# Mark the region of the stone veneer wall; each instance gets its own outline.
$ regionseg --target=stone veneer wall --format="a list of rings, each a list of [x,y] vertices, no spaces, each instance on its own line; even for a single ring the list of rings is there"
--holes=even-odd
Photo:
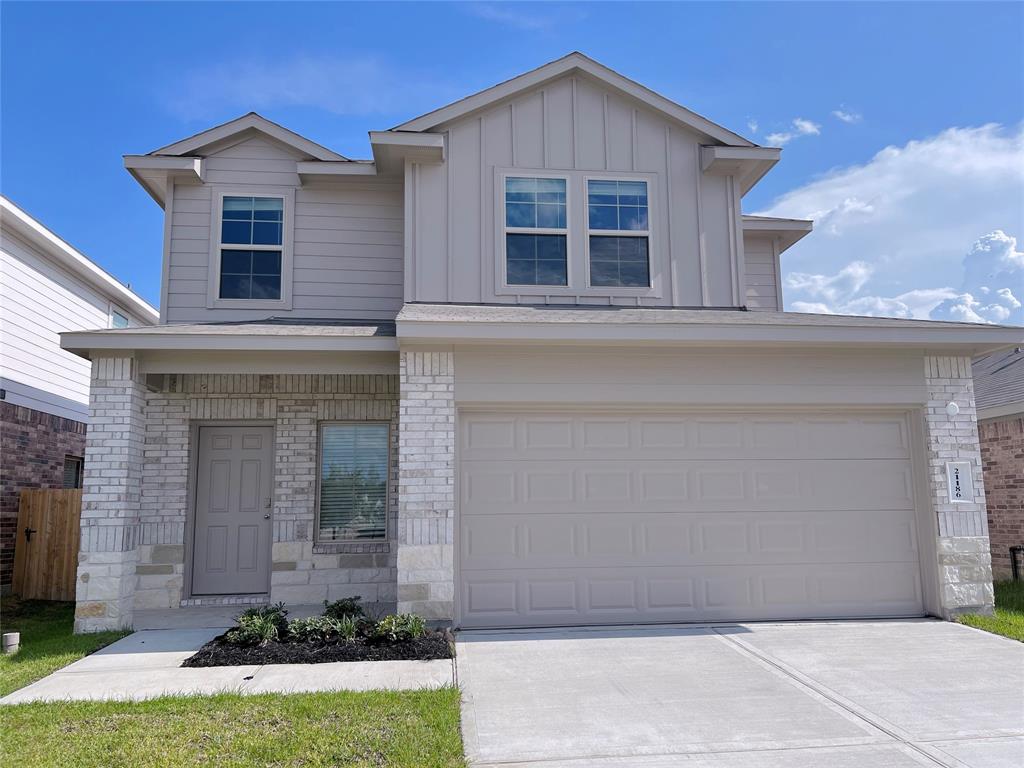
[[[964,613],[990,613],[993,609],[994,598],[981,456],[970,357],[925,356],[925,371],[927,401],[924,414],[927,445],[928,480],[932,503],[937,514],[938,541],[939,605],[943,617],[948,619]],[[976,501],[972,503],[953,503],[949,501],[946,465],[947,461],[969,461],[972,465]],[[959,405],[959,413],[951,418],[945,411],[950,400]]]
[[[1024,546],[1024,415],[1014,415],[980,422],[978,426],[982,459],[993,570],[996,578],[1009,579],[1012,573],[1009,552],[1011,546]]]
[[[0,592],[6,594],[11,584],[17,533],[17,522],[21,489],[34,488],[63,488],[64,457],[71,456],[82,458],[85,454],[86,424],[8,402],[0,402],[0,522]]]
[[[429,619],[450,620],[454,617],[454,578],[455,430],[454,359],[451,351],[437,352],[403,351],[400,359],[399,457],[398,594],[398,611],[416,613]]]
[[[271,589],[269,600],[297,604],[312,604],[358,595],[366,602],[394,603],[396,599],[395,554],[392,543],[397,512],[398,377],[386,375],[329,375],[186,374],[163,376],[160,388],[147,396],[145,446],[135,609],[175,608],[186,598],[185,543],[189,488],[191,425],[220,421],[267,421],[275,426],[275,465]],[[315,543],[318,426],[323,421],[390,421],[392,449],[392,476],[389,485],[389,542]],[[226,598],[198,598],[185,604],[245,602]]]

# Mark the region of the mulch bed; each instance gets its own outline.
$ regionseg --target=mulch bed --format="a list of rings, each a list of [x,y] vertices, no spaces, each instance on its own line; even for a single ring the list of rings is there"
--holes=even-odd
[[[424,636],[414,640],[392,644],[368,643],[364,638],[327,644],[269,642],[266,646],[242,647],[223,642],[223,635],[213,639],[182,663],[182,667],[203,667],[274,664],[310,664],[332,662],[401,660],[427,660],[452,658],[453,639],[447,631],[428,631]]]

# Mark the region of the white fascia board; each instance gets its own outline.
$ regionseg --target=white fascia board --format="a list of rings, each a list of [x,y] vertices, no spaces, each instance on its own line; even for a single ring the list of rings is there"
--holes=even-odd
[[[384,131],[371,131],[369,135],[376,167],[383,173],[402,173],[406,161],[428,164],[442,164],[445,160],[445,136],[439,133],[407,133]]]
[[[734,175],[740,183],[741,195],[745,194],[778,163],[781,156],[781,148],[721,146],[704,146],[701,153],[702,171],[710,175]]]
[[[161,207],[166,205],[165,194],[167,178],[173,178],[183,183],[196,184],[203,182],[205,170],[205,160],[199,157],[158,156],[141,155],[125,155],[123,159],[124,167]]]
[[[427,131],[538,86],[574,71],[580,71],[688,127],[722,144],[749,147],[755,146],[752,142],[672,101],[578,52],[573,52],[559,59],[397,126],[392,131]]]
[[[253,111],[240,117],[153,151],[148,155],[183,155],[194,154],[212,144],[222,141],[246,130],[256,130],[315,159],[325,161],[344,161],[348,159],[288,129],[261,116]]]
[[[46,255],[97,290],[108,299],[117,304],[144,323],[155,324],[159,321],[159,311],[83,254],[19,208],[5,197],[0,196],[0,209],[3,227],[9,228],[42,250]]]
[[[784,251],[813,231],[813,221],[808,220],[778,219],[773,220],[765,219],[750,219],[743,217],[742,228],[745,233],[769,235],[778,238],[780,251]]]
[[[162,333],[158,335],[125,331],[114,333],[103,331],[61,333],[61,348],[90,360],[96,353],[167,350],[224,351],[398,351],[398,343],[395,337],[324,336],[302,335],[275,335],[255,334],[251,335],[183,334]]]
[[[663,323],[562,323],[421,321],[397,320],[397,336],[401,343],[538,343],[624,345],[644,344],[669,346],[706,345],[848,346],[954,351],[960,354],[978,355],[1021,343],[1024,331],[1013,328],[874,328],[863,326],[808,325],[788,326],[753,323],[749,325],[702,323],[673,324]]]
[[[296,172],[302,181],[317,179],[321,180],[341,177],[358,176],[377,176],[377,168],[373,162],[355,161],[335,162],[313,161],[297,161],[296,166]]]

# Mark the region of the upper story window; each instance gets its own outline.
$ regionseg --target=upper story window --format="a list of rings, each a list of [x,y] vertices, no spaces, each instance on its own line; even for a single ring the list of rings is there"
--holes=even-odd
[[[505,178],[505,223],[506,281],[507,285],[538,286],[566,286],[568,282],[567,239],[567,182],[566,178],[509,176]]]
[[[592,180],[587,180],[588,210],[588,240],[590,285],[594,287],[618,287],[645,288],[650,286],[650,234],[647,181],[633,180]]]
[[[128,328],[130,325],[130,320],[125,314],[116,309],[111,308],[110,315],[110,321],[111,327],[117,329]]]
[[[282,293],[282,261],[284,229],[284,199],[277,197],[224,196],[220,230],[220,269],[218,298],[223,299],[264,300],[280,300]]]

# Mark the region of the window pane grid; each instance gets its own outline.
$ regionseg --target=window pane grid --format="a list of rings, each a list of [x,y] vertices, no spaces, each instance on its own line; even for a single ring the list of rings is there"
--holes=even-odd
[[[255,251],[223,250],[221,254],[221,266],[220,299],[264,299],[275,300],[280,299],[281,267],[281,251]]]
[[[506,271],[507,285],[549,286],[564,286],[568,284],[567,255],[567,181],[563,178],[506,177],[505,182]]]
[[[221,226],[221,243],[234,245],[281,246],[283,231],[283,200],[279,198],[225,196],[223,200],[223,214]]]
[[[389,465],[389,429],[387,424],[325,424],[321,429],[320,454],[320,487],[318,507],[318,541],[385,539],[387,534],[387,489]]]
[[[648,190],[646,181],[587,180],[590,283],[592,287],[650,288]]]

